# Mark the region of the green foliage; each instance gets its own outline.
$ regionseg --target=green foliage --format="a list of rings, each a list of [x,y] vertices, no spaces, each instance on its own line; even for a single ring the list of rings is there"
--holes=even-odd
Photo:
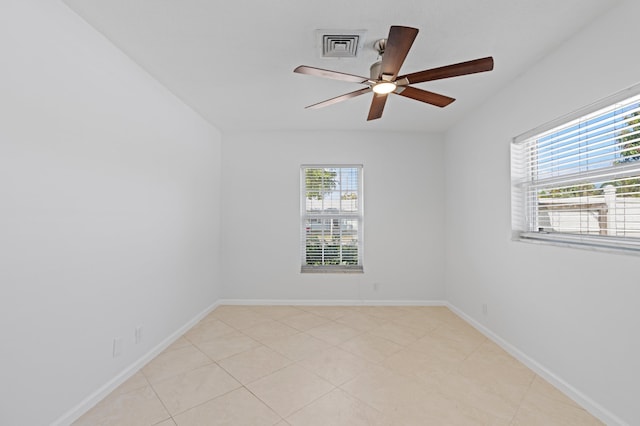
[[[337,179],[336,181],[337,172],[334,170],[322,168],[307,168],[305,171],[305,186],[307,190],[306,195],[307,199],[313,199],[322,200],[326,194],[332,191],[337,186]]]
[[[619,163],[628,163],[628,162],[640,160],[640,111],[636,111],[624,119],[632,119],[627,123],[627,127],[619,133],[620,136],[617,143],[625,142],[620,146],[620,154],[622,158],[616,162]]]
[[[591,196],[602,195],[603,193],[602,189],[596,188],[594,184],[588,184],[576,185],[574,186],[558,188],[551,189],[550,191],[541,191],[539,194],[539,198],[563,198],[578,197]]]
[[[357,194],[355,193],[346,193],[342,195],[341,199],[344,200],[356,200],[357,198]]]
[[[616,195],[624,197],[640,197],[640,178],[629,178],[631,179],[617,180],[612,182],[608,182],[601,185],[602,189],[608,185],[616,186]]]
[[[622,158],[616,162],[619,164],[632,162],[640,160],[640,111],[637,111],[625,117],[628,121],[627,126],[624,130],[620,131],[617,143],[625,142],[620,147],[620,154]],[[603,189],[607,185],[612,185],[616,188],[616,192],[619,196],[634,197],[640,197],[640,177],[614,181],[602,184]]]

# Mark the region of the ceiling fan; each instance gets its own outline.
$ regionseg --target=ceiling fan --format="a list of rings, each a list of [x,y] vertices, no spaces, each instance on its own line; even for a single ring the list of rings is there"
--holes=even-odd
[[[404,26],[392,26],[387,39],[377,41],[375,45],[382,59],[371,66],[370,73],[370,78],[313,67],[301,65],[295,68],[294,72],[304,74],[350,82],[363,84],[367,87],[305,107],[315,109],[331,105],[373,91],[373,97],[367,120],[372,120],[381,118],[388,95],[392,93],[440,107],[445,107],[456,99],[413,87],[412,84],[493,70],[493,57],[488,57],[421,71],[409,74],[398,76],[399,71],[418,33],[418,29]]]

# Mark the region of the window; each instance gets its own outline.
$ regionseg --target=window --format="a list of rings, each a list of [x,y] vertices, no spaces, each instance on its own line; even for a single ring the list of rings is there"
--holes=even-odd
[[[618,249],[640,252],[640,84],[563,119],[515,138],[512,144],[512,225],[515,239],[554,242],[593,248]]]
[[[301,256],[302,272],[362,272],[362,231],[363,227],[362,166],[358,165],[306,165],[301,167]]]

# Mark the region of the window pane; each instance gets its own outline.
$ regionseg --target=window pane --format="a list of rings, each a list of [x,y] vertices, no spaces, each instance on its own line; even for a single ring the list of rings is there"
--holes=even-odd
[[[361,239],[360,235],[362,219],[361,202],[361,166],[340,167],[331,166],[329,167],[302,167],[303,186],[302,191],[304,199],[302,223],[303,227],[302,262],[303,266],[361,266]]]

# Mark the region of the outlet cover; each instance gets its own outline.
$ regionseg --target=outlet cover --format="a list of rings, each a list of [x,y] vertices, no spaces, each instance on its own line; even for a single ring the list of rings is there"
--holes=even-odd
[[[114,338],[113,343],[113,356],[114,358],[119,357],[122,353],[123,346],[123,342],[122,338],[118,337],[119,338]]]

